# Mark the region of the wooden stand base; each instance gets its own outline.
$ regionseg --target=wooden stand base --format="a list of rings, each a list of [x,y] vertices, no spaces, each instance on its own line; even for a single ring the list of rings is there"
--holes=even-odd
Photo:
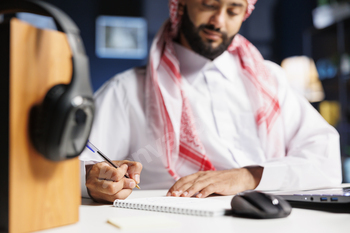
[[[12,232],[30,232],[60,226],[77,222],[79,217],[79,207],[81,198],[80,189],[80,175],[78,158],[61,162],[53,162],[46,159],[35,150],[29,137],[29,112],[33,105],[41,103],[47,91],[54,85],[61,83],[69,83],[72,71],[71,52],[65,34],[55,31],[38,29],[13,17],[10,22],[9,27],[3,26],[0,33],[4,38],[4,30],[8,30],[9,42],[9,78],[9,90],[8,95],[9,104],[1,103],[1,112],[8,111],[8,122],[0,122],[6,126],[1,128],[3,132],[6,127],[8,129],[7,151],[2,157],[7,156],[7,164],[2,164],[0,168],[2,171],[7,165],[7,177],[1,176],[1,184],[8,182],[7,197],[5,191],[1,190],[1,216],[5,216],[3,210],[7,211],[8,219],[0,222],[0,230]],[[3,196],[6,200],[7,207],[4,203]],[[0,144],[4,145],[6,140]],[[6,74],[2,69],[1,73]]]

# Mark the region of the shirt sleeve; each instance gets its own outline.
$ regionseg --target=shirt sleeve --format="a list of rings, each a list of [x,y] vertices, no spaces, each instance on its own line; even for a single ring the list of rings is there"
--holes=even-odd
[[[264,169],[261,181],[256,189],[265,191],[270,190],[298,190],[318,188],[334,186],[340,184],[342,179],[339,138],[338,132],[330,125],[322,117],[303,96],[301,96],[289,86],[283,70],[278,65],[271,63],[266,64],[276,76],[279,84],[279,98],[281,110],[281,115],[283,123],[284,139],[286,143],[286,153],[281,158],[270,160],[260,164]]]
[[[122,160],[126,158],[129,152],[130,133],[128,111],[128,101],[127,101],[125,89],[120,82],[123,77],[117,77],[119,76],[113,78],[103,85],[94,95],[95,105],[95,111],[93,124],[89,138],[91,142],[112,160]],[[80,156],[81,164],[81,189],[83,197],[89,197],[87,191],[85,184],[86,183],[85,174],[85,165],[92,164],[104,161],[103,159],[90,151],[86,147]]]

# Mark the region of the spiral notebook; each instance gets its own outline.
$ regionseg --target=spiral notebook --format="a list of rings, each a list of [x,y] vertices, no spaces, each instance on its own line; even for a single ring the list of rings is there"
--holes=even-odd
[[[189,215],[204,216],[212,217],[213,216],[219,216],[224,215],[230,211],[230,199],[223,200],[211,198],[198,198],[176,197],[153,197],[149,198],[141,198],[126,200],[122,200],[116,199],[113,204],[114,207],[132,209],[152,211],[170,213]]]

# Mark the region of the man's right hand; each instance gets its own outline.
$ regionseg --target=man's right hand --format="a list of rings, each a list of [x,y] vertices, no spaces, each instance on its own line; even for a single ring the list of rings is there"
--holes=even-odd
[[[131,193],[133,188],[140,182],[140,175],[142,168],[141,163],[124,160],[122,161],[113,161],[119,168],[117,169],[105,162],[101,162],[93,165],[86,165],[86,185],[89,194],[92,199],[98,202],[108,203],[112,202],[116,199],[124,199],[128,197]],[[130,178],[130,179],[123,177],[127,172]]]

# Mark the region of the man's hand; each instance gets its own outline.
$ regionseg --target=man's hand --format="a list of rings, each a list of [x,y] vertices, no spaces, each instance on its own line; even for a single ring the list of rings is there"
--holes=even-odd
[[[105,162],[101,162],[93,165],[86,165],[86,186],[90,195],[92,199],[98,202],[112,202],[116,199],[124,199],[128,197],[131,193],[133,188],[140,182],[140,175],[142,168],[141,163],[124,160],[122,161],[113,161],[119,168],[117,169]],[[123,177],[127,172],[130,178],[130,179]]]
[[[169,190],[167,196],[175,196],[190,197],[196,194],[196,197],[202,198],[214,193],[224,195],[231,195],[247,190],[255,189],[258,185],[262,177],[263,167],[245,167],[245,168],[225,170],[219,171],[201,171],[188,176],[183,177],[176,182]]]

